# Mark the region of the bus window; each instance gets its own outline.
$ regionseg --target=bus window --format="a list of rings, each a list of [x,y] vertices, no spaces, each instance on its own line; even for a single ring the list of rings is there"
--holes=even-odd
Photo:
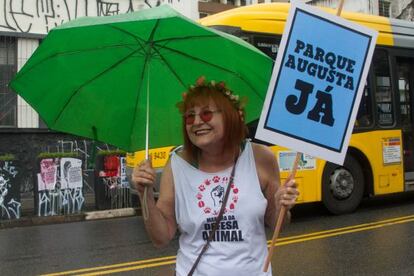
[[[390,73],[388,55],[385,50],[376,50],[374,54],[373,61],[374,70],[375,78],[375,88],[376,93],[375,96],[377,107],[377,118],[379,126],[392,126],[394,123],[394,113],[392,100],[391,78]]]
[[[411,117],[411,107],[410,86],[410,74],[411,74],[409,66],[412,65],[408,62],[404,63],[399,60],[397,62],[398,66],[397,71],[398,69],[398,86],[400,106],[401,124],[403,129],[411,130],[412,126]]]
[[[370,88],[368,84],[368,81],[366,81],[359,108],[357,115],[357,118],[355,123],[355,127],[360,127],[362,128],[371,126],[373,122],[372,107]]]
[[[398,81],[397,85],[399,98],[401,125],[403,138],[404,168],[406,180],[414,180],[414,136],[412,124],[413,120],[413,107],[414,77],[414,59],[397,57],[396,61],[396,65]]]

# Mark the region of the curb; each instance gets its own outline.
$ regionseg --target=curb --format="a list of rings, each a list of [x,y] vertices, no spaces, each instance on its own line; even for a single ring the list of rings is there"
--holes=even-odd
[[[124,208],[120,209],[114,209],[98,211],[93,211],[85,212],[77,214],[64,215],[48,216],[41,217],[37,216],[26,217],[22,217],[18,219],[8,220],[0,220],[0,229],[33,226],[65,223],[86,221],[89,220],[98,220],[116,218],[134,216],[140,216],[141,212],[140,208]]]
[[[18,227],[33,226],[49,224],[55,224],[72,222],[76,222],[83,221],[85,216],[83,213],[79,213],[81,214],[63,215],[52,216],[42,217],[35,216],[31,217],[24,217],[17,219],[9,220],[5,220],[0,222],[0,228],[11,228]]]
[[[99,211],[85,212],[85,220],[94,220],[111,218],[120,217],[135,216],[137,213],[135,209],[133,208],[123,208],[119,209],[114,209]]]

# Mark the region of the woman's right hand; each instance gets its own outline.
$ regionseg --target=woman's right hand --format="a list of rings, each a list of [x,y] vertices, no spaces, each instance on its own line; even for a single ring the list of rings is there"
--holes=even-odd
[[[145,187],[148,186],[151,191],[155,183],[156,177],[156,173],[153,167],[152,166],[151,158],[143,161],[135,167],[134,167],[131,180],[134,187],[138,192],[141,196],[142,194],[143,196]]]

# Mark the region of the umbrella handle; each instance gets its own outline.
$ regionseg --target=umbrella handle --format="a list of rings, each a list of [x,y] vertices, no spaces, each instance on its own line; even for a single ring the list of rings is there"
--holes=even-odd
[[[142,214],[145,221],[147,220],[149,216],[148,205],[148,198],[147,200],[148,193],[148,186],[145,186],[144,191],[144,193],[142,201]],[[152,163],[152,160],[150,159],[148,146],[147,144],[145,155],[146,160],[148,160]],[[152,164],[150,165],[152,166]],[[148,135],[147,136],[148,138]]]
[[[148,187],[147,185],[144,189],[144,192],[142,204],[142,213],[144,220],[147,220],[149,215],[148,210],[147,196],[148,192]]]

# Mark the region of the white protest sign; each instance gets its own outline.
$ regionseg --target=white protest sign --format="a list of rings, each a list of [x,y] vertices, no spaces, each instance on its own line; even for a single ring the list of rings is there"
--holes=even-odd
[[[345,157],[368,71],[376,42],[377,32],[302,3],[295,2],[291,7],[262,112],[256,134],[257,139],[282,146],[339,164],[343,163]]]

